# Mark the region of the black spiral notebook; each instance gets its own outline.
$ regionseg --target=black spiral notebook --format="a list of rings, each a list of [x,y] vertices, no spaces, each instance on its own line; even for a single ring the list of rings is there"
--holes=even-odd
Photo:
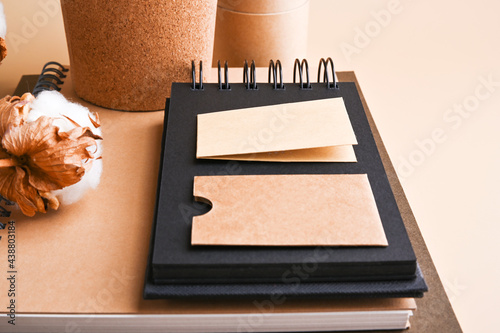
[[[195,296],[268,295],[276,291],[286,295],[318,295],[331,296],[420,297],[427,288],[408,237],[360,99],[355,84],[351,82],[335,82],[335,77],[328,75],[327,64],[334,64],[326,61],[321,83],[310,83],[307,62],[296,63],[294,77],[298,77],[297,83],[283,84],[280,78],[281,64],[269,66],[269,83],[256,83],[255,68],[246,66],[243,71],[243,83],[234,83],[222,82],[222,74],[219,67],[219,83],[208,84],[196,81],[193,67],[193,83],[173,83],[170,101],[166,105],[162,159],[158,181],[157,201],[144,294],[148,298]],[[323,174],[367,174],[389,245],[385,247],[362,246],[352,247],[315,247],[191,246],[191,217],[205,213],[209,210],[193,200],[193,180],[195,176],[212,175],[235,175]],[[285,103],[308,101],[342,96],[358,142],[354,148],[357,159],[357,163],[324,163],[304,162],[292,163],[212,160],[196,159],[197,114]],[[307,269],[304,263],[310,262],[314,258],[314,270]]]
[[[21,96],[27,91],[36,96],[41,92],[47,90],[53,90],[60,91],[62,86],[66,80],[68,69],[58,62],[51,61],[46,63],[45,63],[40,73],[35,75],[24,75],[18,85],[13,95],[16,96]]]

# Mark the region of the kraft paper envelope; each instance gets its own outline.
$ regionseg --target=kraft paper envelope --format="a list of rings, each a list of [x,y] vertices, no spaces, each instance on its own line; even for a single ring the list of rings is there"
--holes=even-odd
[[[366,174],[340,175],[256,175],[234,176],[198,176],[194,178],[194,195],[196,200],[211,203],[212,209],[206,214],[193,217],[191,245],[292,246],[388,246],[387,240],[369,182]]]
[[[197,158],[237,160],[270,161],[297,162],[303,161],[318,162],[356,162],[356,157],[352,145],[358,144],[342,98],[325,99],[293,103],[289,103],[202,114],[198,114],[197,137]]]

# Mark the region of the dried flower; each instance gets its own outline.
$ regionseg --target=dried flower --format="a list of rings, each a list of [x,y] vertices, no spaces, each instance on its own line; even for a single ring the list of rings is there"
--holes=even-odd
[[[5,41],[1,36],[0,38],[0,63],[7,55],[7,49]]]
[[[19,98],[7,96],[0,101],[0,194],[4,197],[17,203],[25,215],[32,216],[38,211],[45,212],[47,206],[56,210],[59,206],[59,201],[52,191],[58,190],[77,183],[91,167],[94,155],[90,148],[94,146],[97,151],[96,140],[103,139],[98,135],[94,134],[89,127],[81,127],[75,122],[66,116],[76,126],[68,131],[62,131],[59,127],[54,125],[55,118],[40,115],[36,120],[30,122],[26,120],[35,97],[28,93]],[[98,118],[92,119],[89,114],[90,121],[98,126]]]
[[[3,9],[3,5],[1,1],[0,4],[0,63],[6,57],[7,53],[6,42],[5,44],[6,32],[7,28],[6,24],[6,20]]]

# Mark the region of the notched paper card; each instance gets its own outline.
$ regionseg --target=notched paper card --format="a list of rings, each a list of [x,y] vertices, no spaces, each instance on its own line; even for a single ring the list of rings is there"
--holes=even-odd
[[[254,175],[232,176],[198,176],[194,178],[194,195],[196,200],[211,203],[212,209],[206,214],[193,217],[191,245],[291,246],[387,246],[388,244],[372,191],[366,174],[342,174],[340,175]]]
[[[287,162],[357,162],[353,147],[357,142],[343,99],[339,98],[334,98],[249,108],[202,114],[197,115],[197,158],[204,159],[214,159]]]

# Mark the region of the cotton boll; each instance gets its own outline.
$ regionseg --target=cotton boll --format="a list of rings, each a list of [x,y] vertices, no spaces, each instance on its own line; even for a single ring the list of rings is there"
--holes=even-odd
[[[95,134],[100,134],[101,132],[100,128],[95,128],[89,118],[89,113],[95,121],[96,117],[85,107],[79,104],[70,102],[60,93],[54,90],[50,91],[42,91],[31,105],[31,109],[28,115],[27,121],[30,122],[34,121],[41,116],[45,116],[57,118],[57,124],[63,132],[75,128],[75,125],[63,116],[66,116],[70,118],[81,126],[91,128]]]
[[[63,189],[54,191],[53,192],[60,200],[63,205],[69,205],[74,203],[81,199],[85,192],[90,189],[95,189],[99,184],[102,171],[102,160],[94,160],[92,166],[92,167],[82,178],[79,182],[73,185],[67,187]]]
[[[95,127],[89,119],[89,114],[93,120],[96,120],[96,116],[90,112],[87,108],[79,104],[70,102],[60,93],[54,90],[51,91],[44,91],[39,94],[31,105],[31,109],[26,120],[28,122],[33,122],[41,116],[45,116],[55,118],[53,124],[61,129],[61,131],[68,131],[76,127],[71,121],[64,116],[68,117],[82,127],[89,127],[93,133],[101,136],[101,129]],[[102,146],[101,141],[97,141],[97,151],[92,151],[97,157],[101,155]]]
[[[95,127],[88,117],[90,116],[95,122],[96,116],[89,111],[86,107],[75,103],[69,102],[63,95],[56,91],[42,91],[31,105],[31,109],[26,119],[27,122],[33,122],[42,116],[54,118],[53,125],[57,126],[61,131],[66,132],[76,127],[75,123],[81,126],[90,128],[94,134],[101,136],[101,129]],[[62,204],[72,204],[79,200],[87,190],[91,188],[95,189],[99,184],[103,166],[101,158],[97,160],[93,160],[91,169],[87,171],[79,182],[65,188],[53,192],[60,200]],[[102,145],[101,140],[97,140],[97,146],[87,148],[96,158],[101,156],[102,152]],[[64,116],[70,117],[71,121]]]
[[[0,4],[0,38],[1,38],[5,39],[6,35],[7,28],[6,23],[6,19],[4,14],[3,5],[1,1]]]

